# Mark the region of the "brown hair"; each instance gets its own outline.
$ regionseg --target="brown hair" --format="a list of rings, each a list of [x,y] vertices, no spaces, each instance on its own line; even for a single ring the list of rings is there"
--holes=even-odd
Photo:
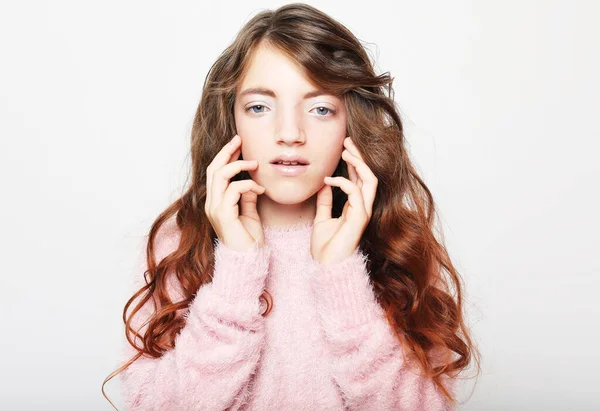
[[[274,47],[295,62],[303,73],[317,86],[341,98],[347,111],[347,131],[361,152],[364,160],[379,180],[372,216],[359,246],[369,256],[368,267],[377,298],[406,353],[419,363],[424,374],[432,379],[448,399],[455,403],[455,399],[441,382],[442,374],[455,376],[475,359],[479,366],[479,355],[463,319],[463,285],[442,241],[437,240],[434,231],[435,204],[431,193],[413,166],[406,148],[403,126],[394,101],[391,76],[387,73],[376,75],[368,55],[361,43],[346,27],[312,6],[296,2],[273,10],[261,11],[244,25],[233,42],[220,55],[207,74],[191,132],[191,181],[185,193],[160,214],[151,226],[145,251],[147,264],[144,274],[145,283],[128,301],[123,310],[126,339],[138,353],[105,380],[103,385],[142,355],[158,358],[174,347],[175,337],[186,323],[180,313],[185,311],[201,286],[211,281],[214,264],[213,244],[216,236],[204,212],[206,193],[206,168],[218,152],[236,133],[233,109],[236,93],[254,51],[261,43]],[[159,229],[173,217],[179,236],[173,250],[157,262],[155,244]],[[156,308],[144,325],[149,326],[143,335],[132,328],[132,319],[151,298]],[[332,217],[340,217],[347,194],[333,186],[334,199]],[[167,291],[167,273],[174,273],[182,298],[173,302]],[[341,159],[333,175],[348,177],[345,161]],[[261,297],[267,302],[266,316],[272,305],[272,296],[265,291]],[[250,178],[248,172],[242,170],[232,181]],[[127,318],[128,307],[141,295],[140,300]],[[143,346],[137,347],[129,333],[141,339]],[[433,351],[444,354],[432,361]]]

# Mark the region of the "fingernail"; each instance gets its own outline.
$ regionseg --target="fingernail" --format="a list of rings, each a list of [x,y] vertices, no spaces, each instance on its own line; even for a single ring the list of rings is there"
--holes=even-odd
[[[238,135],[237,134],[231,139],[231,143],[233,143],[237,142]]]

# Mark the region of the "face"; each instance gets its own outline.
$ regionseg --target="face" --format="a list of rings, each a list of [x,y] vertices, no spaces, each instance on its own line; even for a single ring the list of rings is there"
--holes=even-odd
[[[304,77],[294,62],[278,51],[263,45],[255,51],[250,66],[237,91],[234,109],[236,129],[242,140],[241,152],[243,160],[258,160],[258,169],[248,171],[252,179],[266,188],[264,196],[279,204],[294,204],[302,202],[314,195],[324,184],[324,176],[331,176],[339,163],[343,149],[343,141],[346,136],[346,114],[342,100],[332,95],[317,93],[318,89]],[[296,175],[286,175],[271,164],[279,155],[297,155],[307,160],[310,164],[300,168],[301,173]]]

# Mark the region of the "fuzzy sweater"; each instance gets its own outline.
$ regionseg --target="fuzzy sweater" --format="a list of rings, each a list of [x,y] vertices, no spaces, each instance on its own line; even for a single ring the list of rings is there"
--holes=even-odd
[[[215,240],[215,264],[212,282],[202,286],[184,313],[186,324],[175,339],[175,347],[158,359],[142,356],[120,374],[121,391],[127,410],[375,410],[454,410],[431,380],[421,377],[405,362],[400,345],[375,297],[366,266],[367,257],[358,247],[350,257],[336,263],[322,264],[313,259],[310,253],[311,223],[264,227],[264,247],[256,245],[245,251],[236,251]],[[155,246],[158,261],[177,247],[179,234],[173,222],[160,230]],[[265,288],[273,297],[273,309],[265,318],[261,314],[267,307],[260,296]],[[135,329],[153,313],[151,299],[133,324]],[[181,295],[173,275],[167,281],[169,294],[175,302]],[[146,267],[142,265],[134,276],[133,289],[137,290],[144,284],[143,273]],[[125,340],[124,361],[136,353]],[[445,385],[454,393],[456,380],[447,378]]]

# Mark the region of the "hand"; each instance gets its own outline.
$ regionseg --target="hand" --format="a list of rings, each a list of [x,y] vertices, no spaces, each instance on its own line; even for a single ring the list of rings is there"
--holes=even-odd
[[[339,261],[351,255],[356,249],[372,215],[372,208],[375,198],[378,180],[374,174],[366,164],[351,138],[347,136],[344,140],[345,149],[342,153],[342,158],[347,162],[349,179],[342,177],[326,177],[324,186],[317,192],[316,211],[311,240],[311,254],[314,259],[322,263],[331,263]],[[331,211],[333,203],[332,189],[329,185],[338,186],[348,195],[348,199],[339,218],[331,218]]]
[[[256,160],[240,160],[232,161],[239,157],[241,146],[241,138],[237,135],[222,148],[212,161],[207,168],[207,195],[205,205],[205,212],[212,226],[220,240],[223,244],[237,251],[242,251],[251,247],[257,239],[260,247],[264,246],[264,235],[261,221],[257,211],[256,204],[258,195],[264,193],[265,189],[252,180],[242,180],[229,183],[230,179],[242,170],[254,169],[259,165]],[[240,216],[238,204],[241,196],[241,214]]]

